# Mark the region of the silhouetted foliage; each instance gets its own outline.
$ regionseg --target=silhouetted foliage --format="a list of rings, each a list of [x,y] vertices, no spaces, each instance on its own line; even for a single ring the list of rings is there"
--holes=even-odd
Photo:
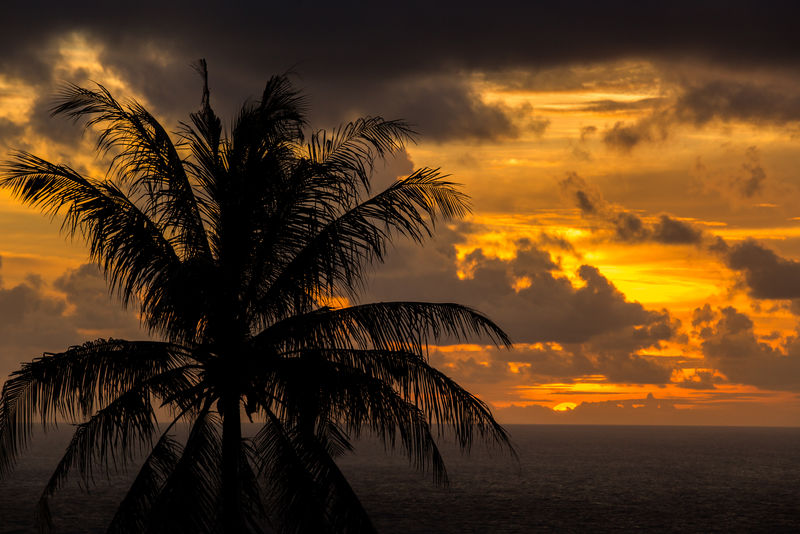
[[[146,458],[107,531],[112,532],[259,532],[262,525],[286,532],[373,531],[369,518],[333,459],[351,450],[350,440],[365,431],[377,435],[390,447],[401,447],[415,467],[431,472],[437,483],[448,480],[433,434],[450,431],[464,450],[477,438],[508,445],[507,436],[483,403],[428,363],[427,344],[444,336],[452,340],[483,334],[497,344],[509,345],[506,335],[480,312],[452,303],[386,302],[338,307],[326,305],[343,296],[355,303],[368,266],[383,259],[392,238],[398,235],[421,241],[432,232],[435,222],[462,216],[469,210],[465,196],[436,170],[420,169],[373,196],[369,187],[373,164],[401,149],[413,136],[405,123],[367,116],[335,129],[305,136],[304,100],[284,75],[270,78],[259,101],[244,105],[227,132],[210,106],[206,66],[201,60],[197,68],[205,80],[201,108],[182,125],[176,142],[139,103],[118,101],[104,88],[65,87],[53,112],[81,121],[99,133],[97,150],[111,161],[107,177],[93,178],[21,151],[4,164],[1,184],[24,203],[63,220],[64,233],[84,239],[113,291],[126,305],[136,303],[148,332],[165,341],[97,340],[43,356],[23,365],[5,384],[0,403],[0,474],[7,473],[29,441],[34,422],[77,421],[75,434],[37,505],[43,530],[51,528],[48,499],[74,471],[88,483],[95,472],[113,472],[144,452]],[[242,413],[262,426],[253,438],[242,437]],[[191,428],[187,440],[175,439],[174,428],[181,421]],[[157,425],[158,406],[172,414],[168,425]]]

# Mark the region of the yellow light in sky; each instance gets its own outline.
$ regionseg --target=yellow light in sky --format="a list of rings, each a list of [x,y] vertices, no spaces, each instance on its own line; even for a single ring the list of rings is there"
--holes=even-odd
[[[577,407],[577,404],[570,402],[563,402],[553,407],[553,411],[560,412],[564,412],[572,410]]]
[[[518,292],[528,288],[532,286],[532,281],[530,277],[526,276],[522,276],[514,279],[513,289]]]
[[[37,95],[33,87],[27,86],[17,81],[10,80],[4,76],[0,75],[0,118],[6,119],[15,123],[22,123],[26,121]]]

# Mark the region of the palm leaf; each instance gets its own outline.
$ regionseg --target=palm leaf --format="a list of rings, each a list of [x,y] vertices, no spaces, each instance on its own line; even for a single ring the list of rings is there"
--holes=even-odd
[[[149,522],[149,515],[151,508],[156,501],[165,483],[178,464],[182,453],[183,447],[170,433],[177,422],[190,412],[190,408],[186,408],[179,413],[165,429],[140,468],[135,479],[117,510],[107,530],[107,534],[138,534],[146,530]]]
[[[52,108],[52,114],[63,114],[75,120],[87,117],[86,127],[100,126],[97,148],[101,155],[118,148],[112,159],[112,169],[123,183],[128,183],[134,196],[142,201],[143,211],[168,233],[173,233],[177,236],[176,247],[182,258],[209,253],[208,244],[196,198],[177,150],[166,131],[148,111],[135,101],[124,105],[116,100],[101,84],[96,91],[69,84],[62,88],[57,105]]]
[[[141,532],[155,533],[200,532],[209,533],[218,532],[217,515],[221,483],[220,477],[221,437],[219,431],[219,421],[207,405],[200,412],[193,424],[180,458],[163,484],[160,492],[150,508],[147,529]]]
[[[487,336],[495,343],[511,347],[511,341],[501,329],[485,316],[468,307],[450,303],[404,302],[380,302],[336,309],[324,308],[278,322],[254,337],[253,344],[256,348],[270,346],[283,346],[285,351],[310,347],[320,347],[328,349],[342,348],[346,349],[359,348],[410,351],[421,355],[431,342],[445,338],[456,340],[467,340],[474,336]]]
[[[117,289],[125,304],[135,296],[140,297],[145,307],[161,298],[163,276],[176,271],[179,260],[175,249],[176,243],[166,235],[161,227],[137,207],[120,189],[111,183],[84,177],[67,166],[54,164],[26,152],[18,152],[3,167],[4,175],[0,187],[10,188],[17,198],[51,216],[64,215],[62,228],[70,237],[80,233],[90,247],[90,257],[101,266],[112,289]]]
[[[135,452],[141,452],[149,444],[156,429],[155,414],[149,401],[150,391],[145,387],[137,387],[121,395],[107,406],[100,410],[86,422],[78,425],[65,453],[55,469],[40,497],[37,508],[38,521],[42,532],[51,532],[52,521],[49,509],[49,499],[67,480],[71,469],[77,468],[87,486],[92,479],[95,466],[103,466],[107,474],[112,464],[115,470],[124,469],[127,463],[132,459]]]
[[[268,496],[273,510],[280,510],[279,524],[280,532],[374,532],[374,528],[354,492],[331,458],[323,436],[303,432],[298,428],[287,427],[267,409],[265,424],[253,439],[254,452],[258,458],[261,472],[265,477],[268,485]]]
[[[434,223],[440,217],[446,220],[464,215],[468,209],[466,197],[455,189],[455,184],[444,179],[436,170],[422,169],[395,183],[383,192],[353,207],[342,214],[338,214],[326,224],[311,226],[301,219],[298,223],[299,230],[283,231],[286,236],[295,236],[293,240],[301,246],[289,256],[289,261],[281,266],[259,297],[259,311],[273,317],[283,309],[290,309],[300,290],[303,296],[309,293],[316,298],[337,294],[356,295],[363,281],[365,270],[372,262],[383,260],[390,242],[395,233],[409,237],[418,242],[432,233]],[[323,222],[329,218],[323,214],[318,219]],[[299,237],[305,232],[307,237]]]
[[[444,464],[435,442],[427,419],[420,408],[402,397],[388,382],[367,374],[355,368],[341,365],[320,358],[318,353],[310,352],[295,358],[282,360],[277,375],[285,384],[285,397],[289,400],[284,417],[301,430],[322,421],[339,421],[351,432],[358,436],[365,428],[377,436],[390,448],[400,445],[413,465],[421,471],[430,471],[435,482],[447,484],[447,476]]]
[[[468,451],[476,435],[481,438],[507,447],[509,451],[514,452],[506,432],[494,419],[485,403],[464,389],[443,373],[430,365],[424,357],[408,351],[338,349],[328,351],[322,350],[318,351],[321,358],[338,366],[364,375],[389,385],[406,401],[411,403],[422,411],[428,420],[441,430],[453,434],[461,447]]]
[[[4,383],[0,408],[0,476],[10,470],[20,449],[26,447],[37,415],[44,426],[58,419],[73,421],[91,414],[96,404],[105,405],[143,381],[186,364],[186,356],[182,348],[170,344],[157,342],[132,342],[120,340],[99,340],[74,347],[62,353],[45,355],[25,364]]]
[[[348,123],[330,132],[322,130],[312,135],[307,146],[307,156],[310,161],[316,164],[315,169],[322,175],[339,175],[350,179],[351,186],[355,188],[358,183],[369,192],[371,175],[376,158],[382,159],[401,150],[406,142],[413,140],[413,132],[405,122],[396,120],[387,121],[379,117],[364,117]]]

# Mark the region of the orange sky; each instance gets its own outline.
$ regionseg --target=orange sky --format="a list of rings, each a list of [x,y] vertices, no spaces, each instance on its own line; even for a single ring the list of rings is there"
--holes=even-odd
[[[462,66],[449,72],[412,72],[380,86],[387,99],[325,100],[326,90],[344,92],[345,81],[330,82],[313,58],[307,61],[313,76],[304,82],[323,125],[361,114],[418,113],[419,141],[378,173],[382,182],[421,166],[442,167],[473,197],[474,214],[464,221],[441,227],[436,239],[420,249],[401,243],[385,266],[377,268],[366,298],[448,300],[474,305],[508,330],[516,344],[511,352],[481,345],[443,345],[432,350],[433,361],[492,406],[499,419],[507,422],[578,423],[800,425],[800,344],[797,339],[800,304],[800,131],[793,107],[800,78],[783,68],[743,67],[723,62],[688,61],[642,53],[489,69]],[[55,28],[40,56],[48,75],[38,78],[6,63],[0,71],[0,151],[22,148],[88,172],[104,172],[92,152],[92,139],[62,121],[49,122],[43,110],[57,82],[98,80],[117,94],[136,98],[151,107],[171,129],[199,100],[197,81],[186,66],[194,57],[158,41],[137,44],[139,56],[127,58],[120,43],[88,30]],[[0,194],[1,316],[6,317],[0,369],[4,376],[20,361],[96,335],[137,336],[136,317],[119,311],[104,295],[102,280],[87,266],[83,247],[62,242],[57,225]],[[257,83],[239,95],[228,78],[235,68],[210,58],[211,88],[221,87],[223,107],[258,91]],[[171,70],[174,76],[159,84],[136,72],[141,63],[150,74]],[[441,96],[444,103],[426,113],[424,95]],[[249,69],[246,79],[265,80],[271,71]],[[176,109],[167,82],[183,95]],[[441,117],[426,124],[425,116]]]

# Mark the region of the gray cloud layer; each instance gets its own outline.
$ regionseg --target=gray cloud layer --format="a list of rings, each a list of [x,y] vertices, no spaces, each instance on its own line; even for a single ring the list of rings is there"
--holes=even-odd
[[[57,352],[87,340],[102,337],[141,339],[145,337],[138,327],[138,321],[134,313],[121,310],[118,304],[111,301],[103,279],[96,267],[92,265],[84,265],[77,269],[66,271],[52,286],[64,296],[55,296],[42,279],[30,275],[26,281],[11,287],[6,287],[0,283],[0,382],[22,362],[40,356],[45,351]]]
[[[791,23],[796,12],[792,3],[727,2],[698,5],[693,2],[650,3],[606,2],[601,4],[586,0],[567,4],[515,2],[493,12],[477,5],[411,2],[398,9],[392,4],[241,3],[221,9],[215,2],[195,2],[191,8],[163,3],[103,4],[102,9],[47,3],[45,9],[35,3],[6,5],[0,40],[0,71],[9,78],[21,78],[39,88],[53,89],[53,67],[64,62],[58,51],[58,40],[78,32],[102,46],[101,58],[151,101],[159,113],[183,116],[199,98],[199,84],[187,64],[199,57],[208,58],[215,101],[227,117],[246,95],[255,95],[268,74],[295,69],[312,95],[315,124],[328,125],[358,114],[378,114],[409,119],[430,139],[494,139],[518,134],[515,111],[481,102],[471,90],[465,76],[472,72],[493,73],[524,71],[629,58],[705,61],[732,67],[774,65],[793,67],[800,61],[800,42]],[[745,86],[711,84],[690,88],[681,101],[681,109],[695,121],[738,113],[779,115],[797,107],[789,97],[774,98]],[[625,149],[652,135],[647,127],[619,124],[606,134],[606,142]],[[594,102],[596,109],[612,109],[615,103]]]

